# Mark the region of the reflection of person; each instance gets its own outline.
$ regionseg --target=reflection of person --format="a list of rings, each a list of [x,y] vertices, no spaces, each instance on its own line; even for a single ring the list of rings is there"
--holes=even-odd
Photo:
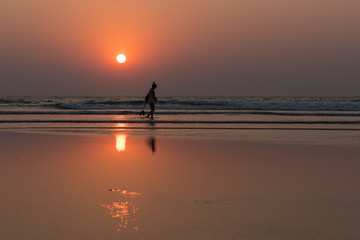
[[[150,137],[147,141],[148,145],[153,153],[157,152],[156,151],[156,142],[155,137]]]
[[[155,90],[157,87],[156,83],[154,81],[152,85],[152,86],[149,91],[145,99],[146,102],[150,104],[151,109],[149,113],[146,117],[149,118],[151,115],[151,119],[153,119],[153,114],[155,110],[155,104],[157,101],[156,95],[155,94]]]

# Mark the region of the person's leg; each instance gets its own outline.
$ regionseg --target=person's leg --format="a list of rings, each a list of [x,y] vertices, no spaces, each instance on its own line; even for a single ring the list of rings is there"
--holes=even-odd
[[[151,108],[151,109],[147,116],[145,117],[149,118],[151,115],[151,119],[153,119],[153,114],[155,110],[154,103],[149,103],[149,104]]]
[[[151,105],[150,103],[151,109],[151,113],[150,111],[151,117],[152,120],[153,118],[153,114],[155,110],[155,108],[154,103],[152,103]]]

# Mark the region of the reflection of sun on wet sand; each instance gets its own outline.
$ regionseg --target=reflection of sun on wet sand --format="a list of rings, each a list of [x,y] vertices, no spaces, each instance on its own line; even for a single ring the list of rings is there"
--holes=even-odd
[[[118,152],[126,151],[125,150],[126,146],[126,142],[127,134],[126,134],[123,132],[119,132],[117,133],[115,134],[116,142],[116,148]],[[127,127],[127,124],[125,123],[118,123],[114,126],[119,130]],[[125,120],[127,119],[123,116],[116,116],[115,115],[114,120]]]
[[[100,206],[108,209],[109,211],[108,215],[115,219],[118,221],[117,226],[117,232],[127,229],[138,231],[140,227],[136,224],[136,220],[135,215],[140,210],[135,203],[135,199],[141,196],[141,193],[133,192],[122,189],[111,188],[113,189],[108,189],[112,192],[116,192],[120,193],[121,200],[112,202],[110,203],[100,204]]]
[[[125,151],[126,145],[126,139],[127,135],[125,134],[119,134],[117,135],[116,136],[116,148],[118,152]]]
[[[141,196],[141,193],[127,191],[127,190],[112,188],[108,190],[114,192],[121,192],[125,197],[129,197],[132,198]]]

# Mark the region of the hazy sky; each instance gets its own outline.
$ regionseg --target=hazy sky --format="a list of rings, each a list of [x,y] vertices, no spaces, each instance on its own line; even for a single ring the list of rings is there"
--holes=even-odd
[[[145,95],[153,80],[158,83],[157,95],[356,95],[360,95],[360,0],[354,0],[148,0],[0,0],[0,95]],[[123,52],[127,57],[127,62],[123,64],[116,63],[116,55]]]

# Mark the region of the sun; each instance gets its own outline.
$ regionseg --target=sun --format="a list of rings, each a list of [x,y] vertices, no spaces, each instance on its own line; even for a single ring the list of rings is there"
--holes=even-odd
[[[122,63],[124,63],[126,60],[126,56],[123,54],[119,54],[116,59],[117,59],[117,62]]]

